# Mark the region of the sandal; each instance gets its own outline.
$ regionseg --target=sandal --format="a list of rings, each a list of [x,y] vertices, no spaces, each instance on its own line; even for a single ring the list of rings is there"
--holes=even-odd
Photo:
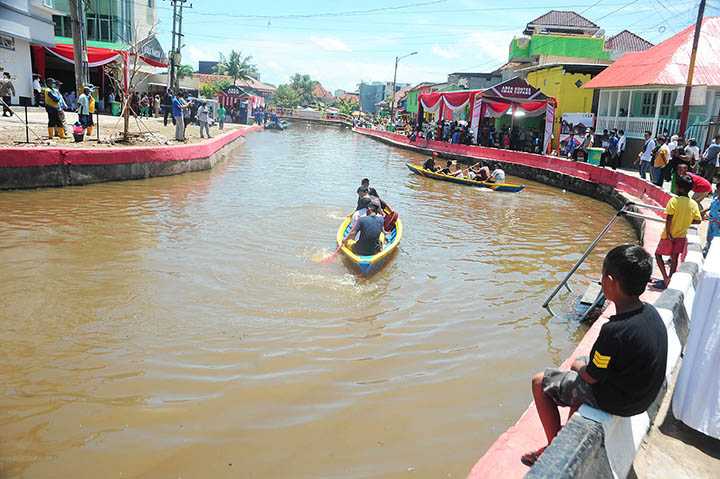
[[[667,287],[664,281],[665,280],[660,279],[658,280],[657,280],[653,283],[653,287],[660,290],[665,290]]]
[[[535,451],[524,454],[521,458],[521,462],[528,467],[532,467],[543,453],[547,446],[545,446]]]

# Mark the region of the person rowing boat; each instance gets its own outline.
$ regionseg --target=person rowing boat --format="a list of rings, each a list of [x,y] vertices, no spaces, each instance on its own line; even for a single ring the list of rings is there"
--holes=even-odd
[[[382,248],[381,235],[384,229],[384,222],[383,217],[379,215],[380,209],[380,203],[372,200],[367,207],[367,214],[359,218],[357,222],[351,229],[348,234],[342,241],[341,246],[346,245],[356,254],[360,256],[371,256],[379,252]],[[354,239],[359,235],[357,241]]]

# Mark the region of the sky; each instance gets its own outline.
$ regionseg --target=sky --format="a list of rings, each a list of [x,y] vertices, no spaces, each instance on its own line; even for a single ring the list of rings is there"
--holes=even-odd
[[[507,61],[509,42],[520,35],[527,23],[550,10],[573,10],[599,25],[609,35],[628,29],[654,43],[658,43],[694,22],[699,1],[657,0],[503,0],[343,0],[327,2],[296,0],[276,0],[264,2],[244,2],[229,0],[194,0],[191,8],[184,10],[183,31],[185,35],[182,62],[197,68],[198,60],[217,60],[219,53],[227,54],[234,49],[252,57],[260,72],[260,80],[275,84],[286,83],[294,73],[308,74],[332,92],[338,89],[354,91],[360,81],[392,81],[395,57],[418,52],[398,62],[398,83],[417,83],[423,81],[445,82],[448,73],[492,71]],[[168,2],[157,2],[159,39],[167,51],[171,48],[172,9]],[[720,15],[720,0],[713,0],[708,4],[706,15]]]

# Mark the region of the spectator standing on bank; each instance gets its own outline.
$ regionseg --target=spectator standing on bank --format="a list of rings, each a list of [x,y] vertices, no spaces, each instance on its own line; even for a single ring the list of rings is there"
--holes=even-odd
[[[666,217],[666,224],[655,252],[655,257],[662,276],[661,280],[656,281],[655,286],[660,289],[666,289],[672,276],[676,272],[680,259],[685,257],[687,253],[687,232],[691,224],[699,224],[702,220],[700,209],[696,201],[688,197],[689,193],[693,186],[692,178],[688,176],[679,176],[676,181],[677,195],[671,198],[668,202],[665,209]],[[670,256],[671,264],[669,272],[667,272],[663,256]]]
[[[715,237],[720,237],[720,189],[717,185],[709,208],[704,212],[707,214],[708,226],[706,241],[706,245],[704,251],[704,255],[708,252],[712,242]]]
[[[630,417],[646,411],[655,400],[665,381],[668,345],[667,330],[657,310],[651,305],[644,303],[640,299],[652,274],[652,258],[642,247],[635,245],[621,245],[611,250],[605,257],[602,270],[602,290],[607,299],[614,303],[616,312],[601,329],[598,337],[591,349],[590,356],[577,358],[573,363],[570,371],[548,368],[532,377],[532,392],[537,410],[549,445],[561,429],[559,407],[570,407],[570,418],[583,403],[617,416]],[[521,461],[531,467],[545,450],[546,446],[522,456]]]
[[[663,136],[658,137],[658,148],[653,160],[653,183],[662,189],[665,179],[664,168],[667,166],[670,160],[671,154],[670,150],[667,144],[667,139]]]
[[[161,102],[160,96],[156,94],[153,98],[153,116],[156,117],[156,118],[160,116]]]
[[[51,78],[47,79],[47,86],[44,90],[44,101],[46,112],[48,116],[48,134],[50,139],[57,135],[61,138],[65,138],[64,117],[62,114],[62,109],[64,104],[62,96],[58,89],[57,81]]]
[[[224,128],[224,124],[226,115],[226,111],[225,106],[221,103],[219,106],[218,113],[218,117],[219,129],[222,131]]]
[[[701,162],[701,173],[704,178],[713,183],[717,168],[720,167],[720,135],[717,135],[714,139],[712,144],[707,148],[703,155]]]
[[[90,87],[86,86],[83,88],[83,92],[78,99],[78,107],[77,109],[79,118],[79,122],[83,129],[87,130],[91,126],[92,122],[92,116],[90,112],[90,100],[91,92]]]
[[[0,80],[0,96],[3,101],[3,112],[2,116],[4,117],[13,115],[10,105],[12,100],[12,96],[16,96],[16,92],[12,82],[10,72],[4,71],[2,77]]]
[[[617,135],[617,131],[613,129],[610,133],[608,139],[607,155],[608,165],[614,170],[616,170],[618,165],[618,145],[619,139]]]
[[[176,141],[185,141],[185,133],[184,110],[188,108],[188,104],[184,100],[181,92],[172,98],[172,113],[176,129],[175,132],[175,137]]]
[[[174,126],[176,123],[173,106],[173,102],[174,98],[173,93],[171,89],[166,89],[162,99],[163,119],[163,123],[166,127],[168,123],[168,117],[170,117]]]
[[[203,101],[198,108],[197,113],[197,117],[200,129],[200,137],[204,139],[203,132],[206,132],[208,139],[211,138],[209,130],[209,126],[211,119],[209,111],[206,102]]]
[[[624,154],[626,150],[627,142],[624,130],[618,130],[618,141],[617,150],[618,148],[616,163],[617,167],[622,166],[622,162]]]
[[[653,153],[656,147],[656,141],[652,138],[652,134],[649,130],[644,133],[645,141],[637,160],[635,162],[636,166],[639,162],[639,173],[641,178],[645,180],[647,174],[650,174],[650,180],[653,181],[652,170]]]
[[[42,102],[42,89],[43,87],[40,80],[40,76],[37,74],[33,74],[32,86],[34,98],[35,106],[41,106]]]
[[[687,161],[692,172],[699,173],[700,159],[700,150],[695,139],[691,138],[688,142],[688,146],[685,147],[685,154],[687,158]]]

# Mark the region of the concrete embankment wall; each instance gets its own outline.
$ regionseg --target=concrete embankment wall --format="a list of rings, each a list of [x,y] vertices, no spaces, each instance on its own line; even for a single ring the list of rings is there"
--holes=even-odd
[[[259,130],[258,126],[230,131],[205,142],[196,144],[179,144],[166,146],[138,147],[80,148],[66,147],[13,147],[0,149],[0,190],[46,187],[73,186],[109,181],[140,179],[158,176],[165,176],[210,169],[218,162],[224,160],[241,141],[248,132]]]
[[[474,466],[468,477],[475,479],[494,477],[513,478],[527,477],[540,478],[596,478],[613,477],[605,445],[606,439],[602,424],[576,413],[532,469],[521,464],[520,459],[522,454],[546,445],[546,439],[535,409],[532,403],[515,424],[499,437]],[[355,131],[392,145],[429,154],[434,151],[440,152],[444,158],[451,158],[468,163],[481,159],[492,168],[499,165],[510,175],[530,179],[591,197],[606,202],[619,209],[630,201],[663,206],[670,197],[668,193],[636,177],[619,172],[547,156],[504,150],[421,140],[414,145],[404,136],[376,130],[356,129]],[[699,242],[696,235],[690,235],[689,255],[665,292],[648,291],[643,296],[644,301],[654,304],[659,311],[667,327],[669,340],[668,374],[674,370],[688,335],[690,313],[702,260]],[[577,356],[587,356],[603,325],[615,311],[611,304],[588,331],[574,352],[560,367],[567,370]],[[628,218],[636,230],[643,246],[651,253],[655,251],[663,226],[661,222],[647,221],[636,218]],[[664,387],[649,410],[647,424],[641,421],[629,428],[637,437],[642,438],[655,417],[659,406],[668,390]],[[613,461],[620,477],[627,475],[630,465]],[[658,212],[645,208],[631,207],[636,211],[649,216],[656,216]],[[627,445],[633,457],[640,443],[630,439]],[[530,378],[528,378],[528,396],[530,391]],[[537,365],[539,370],[547,365]]]

